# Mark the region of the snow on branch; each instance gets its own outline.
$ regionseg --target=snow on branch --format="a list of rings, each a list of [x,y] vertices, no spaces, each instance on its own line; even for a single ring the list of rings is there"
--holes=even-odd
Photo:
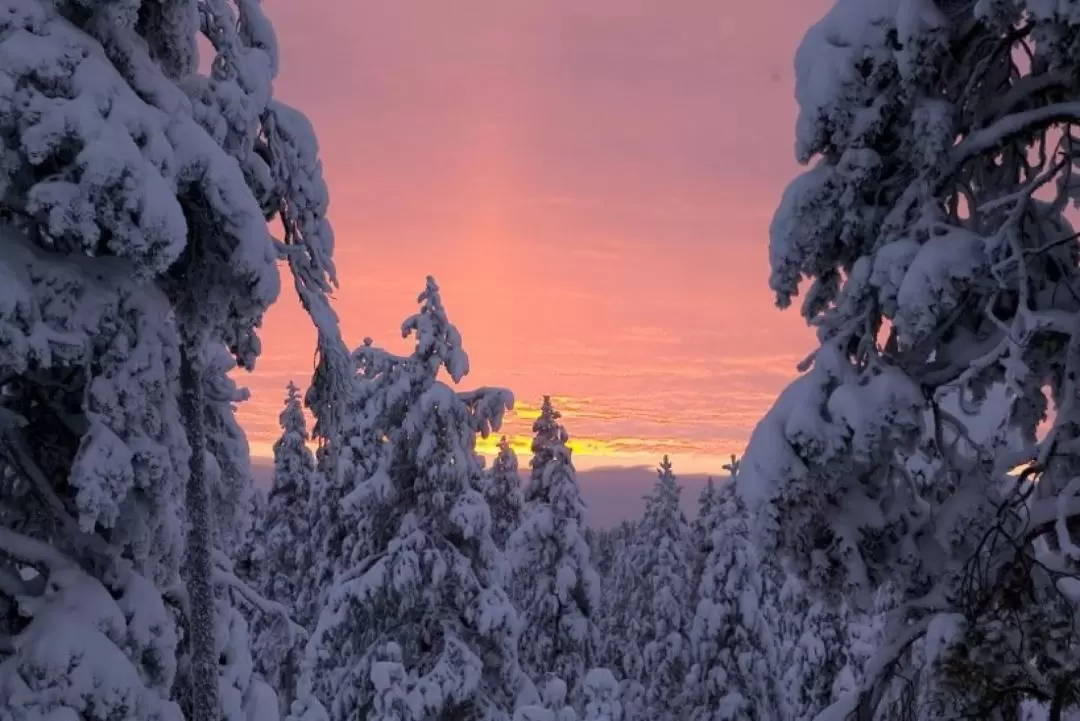
[[[264,614],[271,616],[277,616],[286,622],[290,632],[289,640],[291,644],[296,638],[307,639],[307,631],[291,619],[286,608],[277,602],[267,599],[239,578],[231,571],[219,564],[215,564],[213,579],[216,584],[230,588],[238,592],[245,600]]]
[[[0,525],[0,552],[34,566],[45,566],[52,570],[68,568],[76,566],[75,562],[48,544]]]
[[[856,712],[858,721],[873,719],[884,688],[893,677],[894,669],[902,657],[912,645],[926,634],[936,616],[929,615],[910,625],[893,642],[881,647],[865,666],[863,689],[845,695],[826,708],[815,717],[815,721],[839,721]],[[893,614],[898,614],[901,609],[897,609]]]
[[[953,149],[952,166],[956,168],[969,159],[994,148],[1014,136],[1022,133],[1034,127],[1060,122],[1080,122],[1080,102],[1064,102],[1006,116],[986,127],[970,134]]]
[[[119,552],[115,551],[105,539],[95,533],[84,530],[76,519],[71,515],[63,501],[54,491],[52,485],[34,459],[21,433],[9,430],[3,437],[6,441],[6,445],[12,452],[14,465],[18,468],[65,527],[72,538],[76,540],[81,548],[85,548],[105,562],[107,566],[113,566],[119,558]]]
[[[456,395],[469,409],[475,431],[485,438],[501,427],[506,410],[512,410],[514,406],[514,397],[512,392],[505,388],[483,387],[471,391],[459,392]]]
[[[42,584],[23,579],[17,568],[9,564],[0,565],[0,594],[15,598],[40,595],[43,589]],[[36,580],[40,580],[44,577],[39,576]]]

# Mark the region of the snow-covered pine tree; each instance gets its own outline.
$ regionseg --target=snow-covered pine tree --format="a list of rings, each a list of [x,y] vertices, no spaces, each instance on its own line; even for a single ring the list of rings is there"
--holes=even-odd
[[[348,391],[339,400],[346,410],[337,413],[341,418],[336,439],[319,436],[320,445],[316,454],[316,471],[309,507],[309,553],[312,559],[298,602],[301,616],[311,627],[324,607],[335,577],[346,568],[362,564],[371,550],[364,540],[375,534],[364,524],[373,519],[346,519],[342,510],[342,500],[375,470],[375,463],[388,430],[403,423],[405,405],[399,400],[389,403],[392,386],[398,380],[397,367],[407,360],[374,346],[371,338],[367,338],[350,356],[354,372]],[[320,424],[317,419],[314,433],[319,433]]]
[[[691,721],[769,721],[782,718],[783,707],[777,685],[779,675],[775,645],[763,607],[764,583],[759,560],[750,537],[745,508],[735,491],[734,482],[726,482],[717,488],[716,521],[698,595],[699,599],[690,632],[693,666],[685,682],[685,718]]]
[[[583,677],[589,668],[598,643],[599,579],[591,563],[590,550],[584,538],[583,518],[585,509],[567,441],[568,435],[559,420],[561,414],[554,409],[549,396],[544,396],[540,417],[535,420],[530,479],[525,492],[526,506],[523,521],[510,538],[507,552],[514,575],[515,600],[524,618],[520,647],[522,668],[534,681],[551,672],[567,683],[572,706],[579,702]]]
[[[516,455],[505,436],[500,439],[499,452],[492,465],[485,488],[485,495],[492,515],[492,536],[499,548],[504,550],[511,533],[521,524],[524,502]]]
[[[268,508],[268,501],[266,489],[254,487],[250,495],[250,502],[248,512],[252,521],[251,525],[240,545],[234,565],[235,574],[247,584],[253,587],[260,587],[262,571],[264,567],[262,556],[264,552],[263,541],[263,528]]]
[[[481,493],[482,463],[475,449],[476,432],[486,434],[500,425],[502,412],[513,404],[510,393],[497,388],[459,394],[436,377],[443,370],[455,384],[470,370],[459,333],[447,318],[436,283],[430,276],[420,297],[421,311],[404,322],[403,333],[416,339],[414,353],[384,366],[386,381],[373,386],[362,410],[371,427],[383,434],[368,474],[344,499],[343,522],[357,525],[367,532],[348,559],[356,563],[339,572],[306,651],[299,699],[293,708],[294,719],[327,718],[336,721],[384,714],[379,718],[488,720],[509,719],[522,681],[517,659],[518,615],[502,587],[501,556],[492,539],[490,513]]]
[[[313,562],[309,528],[309,503],[315,472],[313,454],[307,446],[308,437],[299,388],[291,381],[287,385],[284,407],[279,417],[282,434],[273,446],[274,464],[272,483],[256,535],[258,540],[259,562],[253,582],[262,595],[281,604],[302,627],[309,622],[299,601],[308,572]],[[278,691],[283,716],[288,713],[296,685],[297,655],[301,647],[287,620],[279,616],[259,616],[251,623],[257,668]]]
[[[813,592],[852,590],[862,611],[885,581],[894,583],[899,602],[889,615],[882,644],[860,693],[835,710],[873,706],[894,673],[903,675],[916,639],[925,638],[942,713],[992,719],[1012,715],[1025,697],[1065,706],[1080,698],[1080,653],[1075,639],[1077,546],[1080,406],[1074,402],[1080,361],[1078,240],[1065,212],[1078,198],[1075,167],[1080,160],[1076,129],[1080,121],[1076,4],[1025,0],[839,0],[805,36],[796,57],[797,156],[813,166],[790,185],[771,225],[771,287],[784,307],[805,287],[802,314],[817,331],[818,346],[802,367],[806,372],[781,397],[753,434],[739,483],[766,551],[784,556]],[[906,463],[921,454],[931,473],[917,478]]]
[[[279,601],[303,624],[306,620],[295,606],[304,572],[311,564],[310,547],[305,542],[308,535],[308,506],[315,473],[313,454],[307,446],[308,436],[300,392],[296,385],[289,381],[284,406],[279,418],[282,434],[273,446],[274,466],[272,484],[267,497],[267,507],[262,522],[263,567],[260,575],[259,588],[266,597]]]
[[[631,676],[637,678],[638,674],[632,670],[641,666],[640,650],[630,639],[637,639],[636,622],[630,611],[630,601],[634,594],[634,587],[640,579],[630,561],[630,550],[633,546],[639,520],[624,519],[615,528],[598,533],[596,547],[590,545],[594,565],[601,579],[601,604],[597,622],[600,638],[597,653],[597,658],[602,667],[608,668],[624,681]],[[630,699],[634,693],[624,693],[624,699]]]
[[[693,533],[695,541],[695,548],[703,555],[707,553],[707,545],[711,534],[707,524],[709,520],[715,517],[713,511],[717,501],[717,492],[713,477],[709,476],[705,485],[698,497],[698,511],[693,524]]]
[[[821,599],[810,596],[797,578],[766,558],[761,560],[766,597],[763,604],[777,648],[777,670],[784,717],[790,721],[812,721],[834,701],[833,690],[848,660],[847,620],[838,608]]]
[[[321,189],[314,143],[300,115],[270,100],[277,59],[271,28],[256,2],[82,3],[5,0],[0,5],[0,96],[7,111],[0,120],[3,147],[0,270],[9,302],[0,311],[6,350],[0,356],[3,408],[3,548],[0,552],[2,627],[0,715],[13,705],[22,714],[48,701],[50,712],[85,718],[173,718],[179,698],[196,719],[220,719],[211,546],[224,533],[211,522],[210,498],[238,497],[208,477],[221,462],[215,438],[206,439],[207,405],[233,399],[216,397],[215,352],[223,347],[249,368],[259,348],[253,330],[280,287],[266,220],[278,216],[286,227],[281,247],[307,296],[325,302],[332,246]],[[199,73],[196,49],[199,34],[210,40],[214,56],[208,77]],[[184,619],[183,650],[177,648],[176,626],[162,606],[160,588]],[[192,673],[175,678],[177,653],[193,657]],[[182,556],[190,559],[187,588],[176,585]],[[330,336],[338,331],[323,312],[314,317]],[[32,615],[14,616],[15,595]],[[185,544],[183,521],[192,529]]]
[[[681,490],[668,457],[664,456],[657,472],[658,477],[651,494],[646,497],[646,508],[629,554],[629,562],[641,581],[632,586],[628,606],[629,613],[638,621],[638,636],[626,639],[640,650],[642,660],[641,675],[631,678],[644,688],[645,717],[659,721],[683,719],[683,682],[690,665],[689,632],[694,612],[692,604],[693,550],[690,526],[680,506]]]
[[[620,701],[620,689],[619,684],[610,670],[602,668],[594,668],[587,673],[582,682],[585,701],[585,710],[583,716],[583,721],[620,721],[624,718],[622,705]]]

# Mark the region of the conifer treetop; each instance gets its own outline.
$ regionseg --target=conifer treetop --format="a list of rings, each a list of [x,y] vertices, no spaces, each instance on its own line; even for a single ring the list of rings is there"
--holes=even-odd
[[[469,371],[469,359],[463,348],[460,334],[455,326],[449,322],[442,300],[439,288],[434,278],[429,275],[426,279],[425,289],[418,295],[417,302],[421,304],[419,312],[407,319],[402,326],[402,337],[414,336],[416,344],[413,356],[428,367],[434,375],[441,367],[445,369],[454,383],[460,382]]]

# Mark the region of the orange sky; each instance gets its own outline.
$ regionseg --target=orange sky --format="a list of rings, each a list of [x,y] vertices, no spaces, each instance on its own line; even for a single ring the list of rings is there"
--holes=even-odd
[[[541,394],[553,394],[575,441],[578,467],[652,464],[666,451],[683,472],[716,472],[729,453],[740,452],[754,424],[790,378],[812,340],[795,311],[777,312],[767,287],[767,228],[780,194],[798,168],[793,161],[792,60],[797,41],[827,6],[826,0],[764,0],[740,4],[700,0],[394,0],[321,0],[317,3],[263,0],[279,34],[283,57],[277,95],[310,115],[319,136],[331,198],[341,288],[335,303],[350,345],[370,334],[378,344],[404,350],[398,332],[429,272],[437,277],[452,322],[461,330],[473,370],[463,385],[506,385],[515,391],[519,405],[506,430],[524,440]],[[264,326],[264,353],[256,373],[240,380],[253,391],[240,413],[256,456],[269,454],[286,381],[307,384],[314,338],[288,284]]]

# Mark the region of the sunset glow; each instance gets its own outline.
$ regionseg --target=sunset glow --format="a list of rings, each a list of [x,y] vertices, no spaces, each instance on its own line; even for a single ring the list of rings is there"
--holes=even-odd
[[[385,3],[324,0],[315,12],[303,3],[264,0],[279,33],[284,65],[276,93],[308,114],[318,131],[331,198],[340,284],[335,303],[347,340],[354,345],[370,334],[377,344],[403,351],[399,330],[429,272],[441,285],[449,316],[461,331],[473,370],[462,386],[507,385],[519,400],[504,429],[518,451],[527,455],[531,421],[543,394],[551,394],[563,416],[579,466],[652,465],[665,452],[686,472],[717,472],[731,452],[740,452],[752,428],[790,378],[812,339],[795,311],[776,311],[768,287],[768,223],[786,182],[798,171],[792,156],[792,53],[804,29],[826,7],[823,1],[765,0],[747,7],[707,2],[469,0],[451,4],[422,0]],[[263,327],[264,354],[254,375],[240,379],[253,393],[240,412],[255,455],[270,455],[286,381],[309,382],[314,338],[288,285]],[[331,67],[332,84],[306,81]],[[772,19],[767,33],[753,30],[762,17]],[[499,438],[481,443],[488,453]]]

